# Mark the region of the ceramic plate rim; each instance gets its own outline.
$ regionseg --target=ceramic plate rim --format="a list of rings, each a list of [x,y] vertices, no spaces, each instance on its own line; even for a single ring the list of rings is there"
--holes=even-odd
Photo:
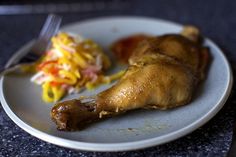
[[[224,62],[227,66],[227,72],[229,76],[229,79],[227,83],[227,88],[223,93],[217,104],[212,108],[203,116],[189,125],[180,129],[181,130],[174,131],[166,135],[163,135],[159,137],[137,141],[132,142],[110,143],[95,143],[83,142],[72,140],[70,140],[54,136],[38,130],[34,128],[27,124],[23,121],[12,111],[7,103],[3,93],[3,83],[4,77],[1,78],[0,83],[0,95],[1,103],[4,109],[7,114],[17,125],[30,134],[40,139],[53,144],[65,147],[79,150],[94,151],[102,151],[100,152],[108,151],[112,152],[119,151],[124,151],[135,150],[149,147],[162,144],[169,142],[186,135],[197,129],[208,121],[222,108],[229,96],[231,92],[233,81],[232,71],[230,65],[223,52],[219,49],[217,45],[209,39],[206,39],[212,47],[214,47],[221,55]],[[145,20],[149,20],[167,23],[171,25],[182,26],[173,22],[157,18],[144,17],[136,16],[112,16],[106,17],[94,18],[73,23],[66,25],[66,27],[72,25],[76,25],[84,23],[93,21],[117,19],[130,19]],[[21,53],[28,49],[34,41],[30,41],[19,49],[9,60],[6,65],[7,66],[13,62],[19,55]]]

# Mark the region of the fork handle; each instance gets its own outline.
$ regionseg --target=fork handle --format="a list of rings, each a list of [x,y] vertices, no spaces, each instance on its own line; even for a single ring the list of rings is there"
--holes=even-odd
[[[17,64],[19,65],[14,65],[10,67],[6,67],[8,68],[4,67],[0,68],[0,78],[4,75],[8,74],[14,71],[15,71],[20,68],[21,65]]]

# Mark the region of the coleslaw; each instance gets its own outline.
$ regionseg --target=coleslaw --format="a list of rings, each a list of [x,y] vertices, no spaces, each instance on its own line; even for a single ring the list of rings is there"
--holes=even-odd
[[[85,39],[78,35],[72,35],[64,32],[60,32],[51,39],[52,44],[51,47],[45,54],[36,64],[36,74],[30,79],[37,84],[42,86],[42,99],[46,102],[55,102],[59,100],[66,94],[76,93],[85,88],[89,89],[93,89],[98,86],[105,83],[109,83],[114,80],[119,78],[123,75],[124,71],[119,72],[110,76],[105,76],[103,71],[109,68],[111,64],[109,58],[105,54],[99,45],[90,39]]]

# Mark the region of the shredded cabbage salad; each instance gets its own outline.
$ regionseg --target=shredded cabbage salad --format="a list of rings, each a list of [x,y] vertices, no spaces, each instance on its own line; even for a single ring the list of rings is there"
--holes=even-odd
[[[66,94],[76,93],[80,91],[82,88],[93,89],[99,85],[105,83],[109,83],[114,80],[119,78],[123,75],[124,71],[119,72],[110,76],[105,76],[103,71],[110,67],[110,60],[104,53],[100,46],[90,39],[84,39],[78,35],[72,35],[64,32],[60,32],[51,39],[52,45],[51,47],[45,54],[36,64],[36,74],[30,79],[37,84],[42,86],[42,99],[46,102],[55,102],[59,100]]]

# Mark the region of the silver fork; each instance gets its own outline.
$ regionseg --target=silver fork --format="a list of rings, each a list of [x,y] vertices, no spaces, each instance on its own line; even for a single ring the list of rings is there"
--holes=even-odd
[[[19,68],[21,66],[27,64],[29,64],[37,60],[43,54],[50,44],[50,41],[51,37],[57,33],[59,29],[61,22],[62,18],[60,16],[52,14],[49,14],[42,28],[38,37],[35,41],[31,47],[29,51],[25,52],[25,53],[21,59],[17,61],[10,65],[8,65],[0,70],[0,77]]]

